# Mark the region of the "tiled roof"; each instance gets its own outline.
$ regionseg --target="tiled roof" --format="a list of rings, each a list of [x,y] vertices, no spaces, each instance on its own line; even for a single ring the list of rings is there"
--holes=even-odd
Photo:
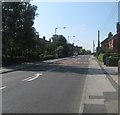
[[[100,43],[103,44],[103,43],[109,41],[107,40],[113,39],[118,35],[120,35],[120,32],[118,32],[118,33],[109,38],[110,37],[108,37]]]
[[[106,38],[106,39],[101,42],[102,45],[103,43],[108,41],[109,37]]]

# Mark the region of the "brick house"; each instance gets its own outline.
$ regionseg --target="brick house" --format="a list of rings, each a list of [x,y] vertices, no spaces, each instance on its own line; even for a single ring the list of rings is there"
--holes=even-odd
[[[116,27],[117,31],[115,35],[112,35],[111,31],[110,33],[109,33],[107,38],[101,42],[101,46],[104,51],[105,48],[112,49],[115,51],[115,52],[120,54],[120,23],[118,22]]]
[[[110,38],[113,36],[111,32],[109,33],[107,38],[101,42],[101,46],[103,50],[104,49],[109,48],[110,43],[109,42]]]

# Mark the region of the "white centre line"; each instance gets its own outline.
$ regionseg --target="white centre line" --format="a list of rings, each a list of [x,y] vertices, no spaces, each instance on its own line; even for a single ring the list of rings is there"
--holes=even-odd
[[[7,87],[5,86],[3,87],[1,87],[0,90],[4,89],[5,88]]]

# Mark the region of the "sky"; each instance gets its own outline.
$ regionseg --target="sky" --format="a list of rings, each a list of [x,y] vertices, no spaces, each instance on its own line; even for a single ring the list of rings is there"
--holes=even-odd
[[[99,29],[100,31],[100,39],[101,41],[105,39],[108,35],[109,32],[113,32],[111,33],[116,34],[116,24],[118,20],[118,11],[117,2],[34,2],[34,0],[30,3],[33,5],[36,5],[38,8],[36,12],[36,13],[40,14],[39,15],[35,17],[34,26],[35,27],[37,32],[39,32],[40,36],[41,37],[45,36],[48,41],[55,33],[55,28],[59,28],[57,30],[57,34],[65,36],[66,38],[70,43],[74,43],[75,45],[82,46],[87,50],[89,50],[93,51],[93,39],[95,42],[95,46],[97,46],[97,33]],[[66,27],[66,29],[63,29],[63,27]],[[70,36],[69,39],[70,40],[68,40],[68,36]]]

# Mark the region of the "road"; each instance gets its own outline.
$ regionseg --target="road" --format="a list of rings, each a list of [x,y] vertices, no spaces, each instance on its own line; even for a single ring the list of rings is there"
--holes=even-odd
[[[31,67],[26,69],[12,72],[3,74],[2,77],[2,86],[3,86],[0,90],[2,90],[2,112],[5,113],[78,113],[80,108],[80,104],[81,102],[84,85],[88,69],[89,61],[90,56],[85,55],[87,56],[79,56],[67,58],[63,60],[56,62],[47,62],[35,64]]]

